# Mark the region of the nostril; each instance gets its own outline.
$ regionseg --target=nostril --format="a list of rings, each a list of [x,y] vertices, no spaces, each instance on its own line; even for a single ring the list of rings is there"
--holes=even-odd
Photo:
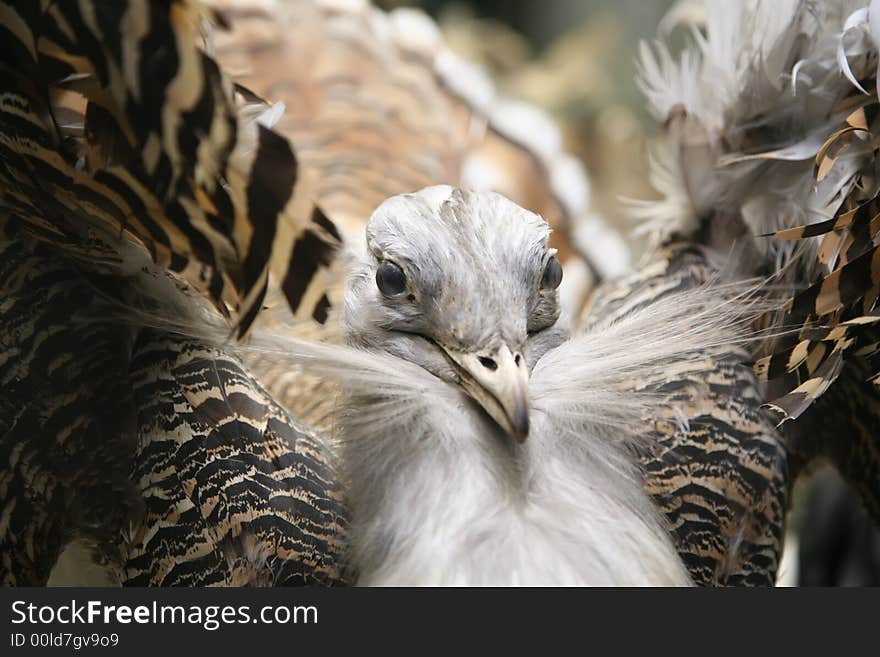
[[[478,357],[480,364],[491,371],[496,371],[498,366],[496,361],[490,358],[484,357]]]
[[[518,353],[516,353],[514,359],[516,367],[517,366],[519,366],[521,361],[521,355]]]

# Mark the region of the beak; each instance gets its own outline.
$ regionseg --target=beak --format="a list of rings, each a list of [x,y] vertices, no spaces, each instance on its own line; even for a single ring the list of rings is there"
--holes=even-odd
[[[524,357],[519,353],[513,353],[505,344],[494,352],[478,353],[458,353],[444,348],[445,352],[454,364],[461,379],[463,390],[479,404],[497,424],[519,443],[524,442],[529,432],[528,383],[528,374]]]

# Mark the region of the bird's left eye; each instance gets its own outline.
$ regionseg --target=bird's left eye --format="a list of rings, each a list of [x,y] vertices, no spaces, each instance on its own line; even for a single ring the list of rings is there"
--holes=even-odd
[[[381,293],[386,296],[397,296],[406,291],[407,281],[404,271],[397,265],[391,262],[385,261],[380,264],[376,273],[376,283]]]
[[[553,256],[549,258],[544,270],[541,281],[541,289],[550,290],[558,288],[562,281],[563,273],[561,265],[556,257]]]

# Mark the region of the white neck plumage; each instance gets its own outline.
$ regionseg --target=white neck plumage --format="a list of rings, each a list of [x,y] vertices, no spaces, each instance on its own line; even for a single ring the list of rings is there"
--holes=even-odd
[[[348,464],[353,508],[353,558],[362,585],[686,585],[690,581],[627,457],[613,445],[591,445],[589,436],[571,440],[538,411],[533,417],[532,434],[523,446],[514,446],[463,396],[437,394],[425,399],[424,407],[400,416],[400,425],[386,425],[380,436],[367,423],[348,417],[342,456]]]
[[[749,286],[733,284],[674,293],[593,328],[543,355],[533,369],[529,383],[532,426],[526,443],[517,447],[453,385],[443,382],[412,363],[380,354],[363,354],[363,362],[349,361],[345,384],[349,411],[341,414],[342,460],[346,467],[353,513],[352,558],[362,584],[491,585],[517,584],[602,585],[685,585],[691,582],[653,503],[645,491],[630,448],[645,437],[645,418],[649,418],[658,399],[637,384],[704,349],[748,338]]]

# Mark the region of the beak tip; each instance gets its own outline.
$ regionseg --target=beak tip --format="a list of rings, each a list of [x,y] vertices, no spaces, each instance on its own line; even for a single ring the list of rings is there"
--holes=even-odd
[[[530,423],[528,412],[526,408],[521,408],[517,410],[515,421],[515,432],[514,436],[519,443],[523,443],[529,435]]]

